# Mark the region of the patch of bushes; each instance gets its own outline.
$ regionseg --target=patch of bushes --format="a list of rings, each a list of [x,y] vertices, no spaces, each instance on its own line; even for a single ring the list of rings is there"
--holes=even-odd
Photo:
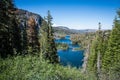
[[[42,57],[27,55],[25,56],[10,57],[6,59],[0,59],[0,80],[87,80],[84,78],[86,77],[82,75],[79,69],[68,67],[64,67],[58,64],[50,64],[49,61],[44,60]]]

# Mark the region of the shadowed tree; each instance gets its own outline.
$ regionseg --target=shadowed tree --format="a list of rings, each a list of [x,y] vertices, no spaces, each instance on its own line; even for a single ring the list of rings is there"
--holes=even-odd
[[[39,47],[40,45],[38,39],[38,34],[37,25],[33,16],[31,16],[28,21],[27,33],[29,44],[28,42],[29,47],[31,47],[33,52],[39,51],[40,48]]]
[[[14,9],[15,11],[14,5],[12,0],[0,0],[0,51],[1,57],[7,57],[8,53],[9,55],[13,55],[13,41],[12,41],[14,36],[13,33],[13,26],[14,26],[13,22],[15,17],[14,16]]]

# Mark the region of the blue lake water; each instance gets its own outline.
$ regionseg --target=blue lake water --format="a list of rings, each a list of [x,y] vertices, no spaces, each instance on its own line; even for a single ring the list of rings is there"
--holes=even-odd
[[[58,43],[64,43],[69,45],[69,48],[66,50],[58,50],[57,53],[58,51],[58,55],[60,58],[60,63],[65,66],[69,65],[73,67],[77,67],[78,68],[82,66],[84,55],[83,56],[84,50],[76,50],[76,51],[72,49],[77,48],[81,47],[77,44],[74,44],[73,46],[71,39],[70,41],[70,36],[68,35],[63,39],[56,39],[55,42]]]

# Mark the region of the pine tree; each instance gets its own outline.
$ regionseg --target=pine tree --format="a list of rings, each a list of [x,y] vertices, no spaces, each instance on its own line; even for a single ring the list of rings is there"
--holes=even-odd
[[[18,20],[15,13],[16,9],[14,4],[13,1],[14,0],[0,0],[0,19],[1,17],[0,22],[0,27],[1,25],[0,32],[0,37],[1,35],[0,40],[0,46],[1,44],[0,48],[0,52],[2,57],[7,57],[7,55],[14,55],[14,52],[19,53],[21,53],[22,46],[21,45],[21,30],[19,26],[18,27],[18,23],[19,25]]]
[[[88,70],[94,72],[98,80],[100,79],[101,73],[102,59],[103,61],[102,57],[103,57],[105,52],[107,48],[108,34],[110,33],[107,31],[101,31],[101,23],[97,24],[99,25],[99,29],[96,33],[96,36],[93,42],[92,41],[91,51],[89,56],[88,65]]]
[[[43,46],[42,46],[42,45],[42,43],[45,43],[43,45],[44,45],[45,45],[45,47],[44,49],[45,49],[44,53],[45,51],[45,55],[44,55],[46,59],[47,57],[48,61],[49,59],[51,63],[58,63],[58,59],[56,46],[55,45],[53,31],[52,26],[52,22],[51,24],[52,20],[52,16],[50,15],[50,11],[48,11],[48,14],[46,18],[46,21],[43,21],[42,28],[41,27],[42,31],[41,29],[42,33],[41,35],[44,36],[41,38],[45,41],[43,42],[42,42],[41,41],[41,46],[43,47],[40,48],[44,47],[44,46]]]
[[[92,40],[92,44],[90,49],[90,53],[88,61],[88,65],[87,63],[88,67],[87,66],[89,72],[90,71],[91,71],[95,73],[96,75],[97,73],[97,60],[98,46],[99,43],[96,37],[93,42]]]
[[[58,62],[57,50],[55,45],[53,32],[52,25],[51,21],[52,23],[52,17],[50,13],[50,11],[48,11],[47,20],[49,33],[48,31],[49,34],[47,35],[49,35],[48,38],[48,43],[49,41],[48,48],[48,55],[47,55],[49,58],[51,62]]]
[[[103,62],[101,63],[103,63],[102,67],[105,71],[109,71],[110,69],[111,68],[118,64],[119,62],[120,64],[120,53],[119,55],[120,51],[120,37],[119,39],[120,33],[120,20],[116,19],[114,21],[114,26],[111,33],[108,43],[108,47],[106,52],[105,53],[104,57],[103,58]],[[120,11],[118,11],[119,15],[120,17]]]
[[[27,54],[28,54],[28,41],[26,28],[27,26],[26,25],[26,20],[23,24],[25,25],[20,24],[22,25],[18,26],[21,27],[21,40],[22,52],[21,54],[24,54],[22,55]],[[20,23],[21,23],[21,22],[20,21]]]
[[[43,57],[46,58],[47,51],[48,39],[48,26],[46,20],[45,22],[45,17],[44,20],[42,22],[41,27],[39,32],[41,33],[39,33],[40,35],[39,41],[41,45],[40,46],[40,50],[42,54]]]
[[[39,40],[40,44],[40,49],[41,53],[46,53],[47,55],[47,49],[46,48],[48,43],[47,39],[48,41],[48,36],[47,38],[48,34],[47,31],[48,33],[48,26],[45,20],[43,20],[42,23],[41,27],[42,26],[40,29],[40,42]]]
[[[40,47],[39,49],[39,44],[40,46],[38,39],[38,34],[37,25],[33,16],[29,18],[28,23],[27,32],[28,38],[29,44],[28,42],[29,47],[31,47],[33,51],[34,52],[39,51]]]
[[[0,51],[1,57],[6,57],[8,54],[13,55],[13,41],[12,43],[13,35],[13,23],[12,22],[14,18],[13,15],[14,17],[13,12],[14,8],[15,10],[14,5],[12,0],[0,0],[0,43],[1,47],[0,45]]]
[[[13,47],[16,52],[20,54],[21,52],[22,54],[22,43],[21,45],[22,41],[21,37],[22,39],[21,34],[21,30],[18,24],[19,24],[17,17],[15,16],[13,20],[13,37],[12,42],[13,40],[12,44],[13,42]]]

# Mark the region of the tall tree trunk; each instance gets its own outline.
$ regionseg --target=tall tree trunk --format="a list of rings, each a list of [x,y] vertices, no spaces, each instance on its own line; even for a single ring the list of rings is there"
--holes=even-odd
[[[85,55],[84,60],[82,67],[83,67],[82,72],[85,73],[86,71],[88,60],[88,59],[90,52],[90,45],[89,43],[84,54]]]
[[[100,73],[101,69],[100,71],[101,63],[100,57],[101,59],[100,51],[98,51],[97,60],[97,74],[98,80],[100,80]]]

